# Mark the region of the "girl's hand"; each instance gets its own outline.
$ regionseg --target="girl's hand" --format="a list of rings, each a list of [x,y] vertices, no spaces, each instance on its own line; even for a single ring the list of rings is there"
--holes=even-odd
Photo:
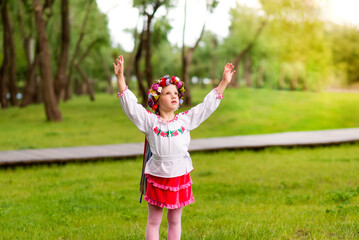
[[[122,55],[117,58],[119,59],[116,59],[116,63],[117,64],[113,63],[114,68],[114,72],[117,78],[118,86],[118,90],[121,92],[125,90],[126,89],[126,85],[124,77],[124,59]]]
[[[237,71],[233,70],[234,68],[233,64],[231,63],[227,63],[224,68],[223,79],[221,80],[228,84],[231,82],[233,74]]]
[[[124,70],[124,59],[122,55],[117,59],[116,58],[116,63],[118,64],[113,63],[114,68],[114,72],[118,79],[121,76],[123,76]]]
[[[231,81],[234,73],[236,72],[232,63],[227,63],[224,68],[224,71],[222,80],[218,86],[217,89],[218,93],[223,94],[223,93],[227,86]]]

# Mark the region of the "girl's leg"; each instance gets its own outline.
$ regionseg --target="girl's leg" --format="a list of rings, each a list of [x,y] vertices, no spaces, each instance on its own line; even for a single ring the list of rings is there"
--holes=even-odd
[[[149,240],[158,240],[159,238],[159,230],[162,219],[162,215],[163,209],[157,206],[149,204],[148,202],[148,218],[146,232],[146,239]]]
[[[181,237],[181,215],[183,207],[175,209],[168,209],[167,217],[168,223],[168,240],[179,240]]]

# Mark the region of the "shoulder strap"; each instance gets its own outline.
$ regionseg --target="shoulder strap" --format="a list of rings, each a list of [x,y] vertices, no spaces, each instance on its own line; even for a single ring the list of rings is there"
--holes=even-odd
[[[151,158],[152,154],[149,144],[146,137],[145,138],[144,147],[143,162],[141,175],[140,188],[140,192],[141,194],[140,199],[140,203],[142,202],[142,198],[143,196],[146,192],[146,178],[145,174],[144,174],[147,161]]]

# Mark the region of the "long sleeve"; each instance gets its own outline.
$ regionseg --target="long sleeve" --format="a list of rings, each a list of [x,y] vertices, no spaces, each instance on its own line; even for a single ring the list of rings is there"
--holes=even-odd
[[[219,93],[217,89],[216,88],[211,91],[211,92],[207,94],[202,103],[199,104],[189,110],[182,113],[183,114],[183,118],[186,123],[188,130],[192,130],[196,128],[204,121],[216,110],[219,105],[221,100],[223,97],[223,95]]]
[[[148,125],[149,125],[149,119],[153,114],[146,110],[142,105],[138,104],[138,101],[135,95],[126,87],[127,88],[120,93],[119,92],[118,96],[122,108],[127,117],[132,121],[141,132],[145,133]]]

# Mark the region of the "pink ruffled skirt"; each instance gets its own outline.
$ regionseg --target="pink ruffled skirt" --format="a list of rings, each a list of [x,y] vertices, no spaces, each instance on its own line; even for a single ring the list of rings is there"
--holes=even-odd
[[[170,178],[164,178],[150,175],[146,174],[147,183],[146,188],[146,194],[144,198],[147,202],[153,205],[163,208],[174,209],[182,207],[194,202],[195,201],[192,192],[192,181],[189,173],[178,177]]]

